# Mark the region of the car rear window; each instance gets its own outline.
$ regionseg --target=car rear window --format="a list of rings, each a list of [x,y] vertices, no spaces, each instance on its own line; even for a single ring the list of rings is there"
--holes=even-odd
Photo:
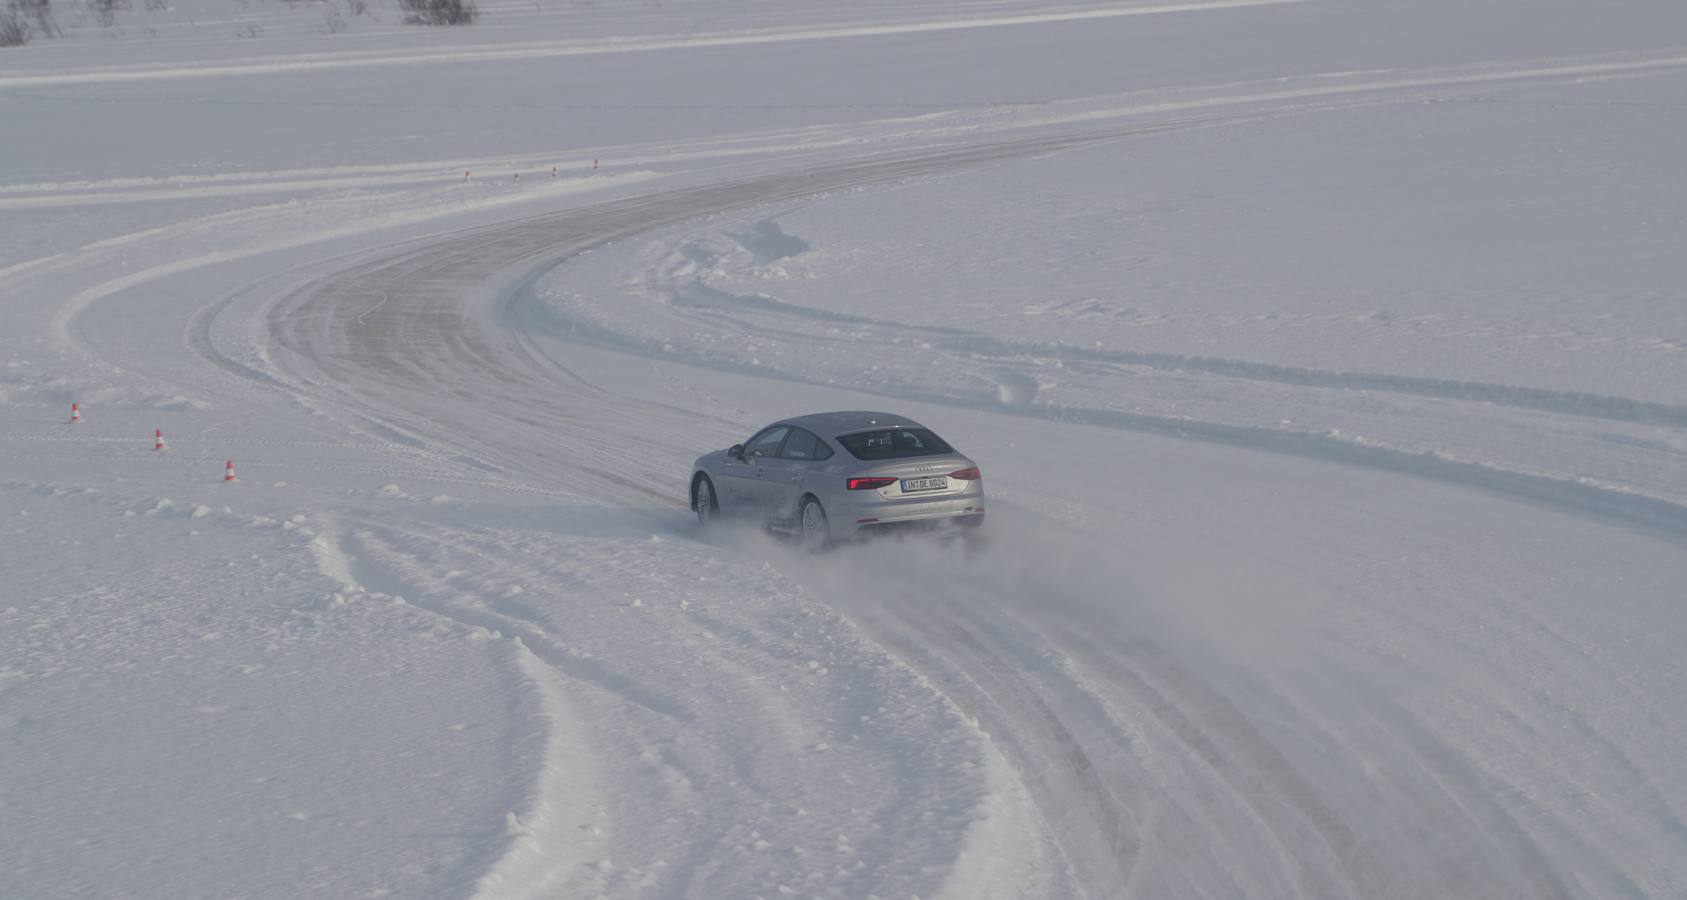
[[[865,461],[903,458],[949,454],[954,452],[953,448],[929,430],[921,428],[900,428],[863,432],[841,436],[836,439],[856,458]]]

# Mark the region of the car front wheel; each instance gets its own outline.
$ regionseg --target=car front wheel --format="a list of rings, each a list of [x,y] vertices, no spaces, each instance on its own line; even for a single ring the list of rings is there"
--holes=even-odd
[[[695,490],[695,508],[699,524],[703,529],[708,529],[718,520],[720,513],[718,503],[712,483],[708,477],[699,478]]]

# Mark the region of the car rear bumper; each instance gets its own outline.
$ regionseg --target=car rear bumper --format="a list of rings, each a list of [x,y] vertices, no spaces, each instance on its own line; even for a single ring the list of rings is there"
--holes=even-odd
[[[834,517],[831,523],[832,536],[836,539],[844,539],[869,531],[883,530],[900,526],[939,526],[949,524],[970,526],[981,524],[985,514],[985,506],[982,496],[975,495],[913,503],[861,505],[848,510],[848,516]]]

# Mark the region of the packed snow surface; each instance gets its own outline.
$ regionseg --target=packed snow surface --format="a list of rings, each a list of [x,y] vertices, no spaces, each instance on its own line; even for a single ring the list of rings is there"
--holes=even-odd
[[[810,897],[1687,898],[1687,179],[1687,8],[1672,0],[968,2],[487,2],[470,28],[407,26],[393,3],[183,3],[53,7],[62,34],[0,51],[0,897]],[[691,460],[786,414],[888,408],[928,424],[982,464],[992,509],[980,540],[879,539],[814,557],[755,530],[703,536],[685,505]]]

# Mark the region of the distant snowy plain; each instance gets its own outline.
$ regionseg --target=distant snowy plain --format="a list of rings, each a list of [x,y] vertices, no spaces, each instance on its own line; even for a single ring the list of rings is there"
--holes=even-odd
[[[405,27],[391,5],[187,2],[122,12],[113,28],[63,11],[67,34],[0,54],[0,897],[1687,897],[1687,382],[1687,7],[1649,0],[1451,2],[490,2],[470,29]],[[981,462],[993,508],[981,544],[883,539],[812,559],[755,532],[704,540],[684,507],[689,461],[785,414],[885,407],[925,421]]]

